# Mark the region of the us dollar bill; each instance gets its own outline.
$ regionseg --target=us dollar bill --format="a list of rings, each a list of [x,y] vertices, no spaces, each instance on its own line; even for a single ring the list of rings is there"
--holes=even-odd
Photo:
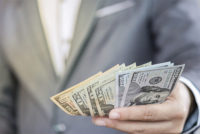
[[[95,75],[98,76],[92,79],[88,82],[84,84],[82,84],[82,86],[77,87],[77,88],[69,93],[69,95],[74,104],[81,115],[86,116],[99,116],[98,111],[95,104],[96,104],[93,100],[95,99],[91,93],[92,88],[96,87],[98,84],[98,79],[101,75],[102,78],[106,73],[104,73],[100,75]],[[117,65],[105,72],[109,72],[111,71],[115,68],[119,67],[119,65]]]
[[[176,83],[184,68],[184,65],[180,65],[178,66],[166,67],[156,68],[152,69],[152,68],[146,70],[134,71],[130,74],[130,79],[129,77],[128,83],[125,88],[121,103],[121,107],[125,106],[140,105],[158,103],[165,101],[166,97],[170,94]]]
[[[76,105],[72,100],[70,96],[70,93],[77,88],[82,86],[93,79],[102,74],[102,72],[100,72],[95,75],[76,85],[61,92],[55,95],[50,98],[53,102],[65,112],[70,115],[84,115],[80,109]]]
[[[163,102],[166,98],[171,92],[174,87],[176,82],[183,71],[184,65],[174,66],[174,64],[170,62],[167,62],[159,64],[151,65],[151,62],[139,66],[136,66],[136,63],[126,66],[124,64],[115,66],[103,73],[99,73],[76,85],[52,97],[51,96],[51,100],[66,113],[71,115],[94,116],[107,116],[113,108],[128,106],[137,105],[142,105],[146,104],[159,103]]]
[[[75,106],[81,115],[86,116],[87,116],[91,115],[91,113],[89,106],[90,106],[89,104],[87,91],[87,87],[88,83],[91,83],[89,82],[83,84],[81,84],[83,85],[76,88],[76,89],[71,91],[69,94],[70,97]],[[97,74],[92,77],[94,78],[89,80],[91,81],[97,78],[103,74],[101,73],[99,74]],[[92,115],[93,116],[93,113]]]
[[[156,68],[166,67],[173,66],[173,63],[169,62],[159,63],[161,64],[154,64],[153,66],[151,62],[146,63],[144,64],[131,69],[126,70],[126,69],[122,71],[117,73],[116,76],[116,99],[115,108],[120,107],[121,107],[121,102],[124,92],[125,88],[129,78],[130,74],[134,71],[140,70],[144,70]]]
[[[118,67],[115,67],[111,69],[103,74],[99,77],[95,79],[90,82],[85,86],[87,94],[85,95],[88,97],[86,97],[88,104],[90,112],[90,115],[93,116],[100,116],[100,106],[98,102],[97,97],[95,97],[94,90],[101,85],[100,84],[101,79],[106,78],[104,77],[110,73],[108,72],[112,72],[112,70],[116,70],[114,69]]]
[[[62,94],[64,95],[57,96],[52,99],[53,102],[65,112],[70,115],[74,115],[72,116],[77,115],[81,115],[81,114],[77,109],[74,104],[69,97],[70,96],[65,95],[67,94]]]
[[[134,64],[129,65],[125,67],[124,67],[122,71],[129,70],[131,70],[137,67],[136,64],[137,63],[132,63]]]
[[[100,82],[101,79],[106,78],[104,77],[111,73],[118,68],[119,68],[119,65],[117,65],[115,66],[110,69],[106,71],[100,76],[92,80],[87,84],[85,86],[87,94],[85,95],[88,97],[86,97],[88,105],[90,111],[90,115],[93,116],[100,116],[99,110],[100,112],[100,106],[98,105],[97,98],[95,98],[93,91],[93,90],[99,86]],[[125,66],[123,63],[122,66]]]
[[[88,96],[86,95],[87,93],[83,85],[82,87],[81,87],[77,88],[77,89],[70,92],[69,95],[71,99],[75,105],[76,107],[83,116],[89,116],[90,114],[90,113],[86,97]]]
[[[87,85],[86,89],[87,93],[86,96],[87,94],[87,101],[88,103],[91,116],[99,116],[100,115],[98,109],[100,108],[97,108],[97,103],[95,99],[95,97],[92,91],[92,90],[98,86],[99,85],[99,81],[97,80],[92,82],[88,85]]]
[[[96,101],[97,99],[97,107],[101,108],[99,110],[99,112],[100,116],[104,116],[108,115],[109,112],[114,108],[115,102],[115,90],[116,92],[115,87],[116,87],[115,80],[116,76],[115,78],[116,72],[117,72],[121,70],[126,66],[122,65],[120,67],[116,69],[112,72],[107,75],[103,78],[99,80],[99,86],[92,91],[94,95],[95,99]]]
[[[120,73],[121,72],[117,73],[116,78],[116,88],[115,103],[115,108],[119,107],[121,102],[125,87],[126,83],[127,84],[130,72],[126,72],[124,73],[124,71],[133,70],[138,68],[150,66],[152,63],[150,62],[147,63],[139,66],[136,66],[136,64],[133,64],[126,67],[122,70],[123,72],[123,73],[120,74]]]

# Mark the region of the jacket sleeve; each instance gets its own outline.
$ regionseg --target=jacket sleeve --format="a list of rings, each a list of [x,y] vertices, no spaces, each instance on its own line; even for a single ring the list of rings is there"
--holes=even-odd
[[[0,52],[0,134],[15,134],[16,132],[15,113],[16,97],[17,87],[17,83],[11,72],[6,64],[5,60],[3,60],[3,58]]]
[[[187,84],[189,83],[193,85],[193,90],[191,90],[194,96],[199,96],[200,92],[200,33],[200,5],[199,0],[153,0],[152,5],[151,28],[152,34],[155,40],[154,47],[155,51],[154,60],[156,62],[171,61],[177,64],[184,64],[186,65],[182,76],[185,78],[182,82],[186,82],[185,84],[189,87]],[[193,113],[189,116],[187,121],[185,125],[184,132],[189,132],[193,131],[194,133],[196,127],[200,126],[200,118],[199,114],[200,108],[200,101],[196,98],[196,108]]]

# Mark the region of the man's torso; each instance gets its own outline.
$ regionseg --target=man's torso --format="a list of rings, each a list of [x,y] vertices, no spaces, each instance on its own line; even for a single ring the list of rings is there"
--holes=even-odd
[[[114,0],[101,1],[85,0],[81,6],[79,17],[75,31],[75,37],[72,43],[73,47],[69,57],[69,62],[66,69],[66,78],[57,78],[48,49],[46,40],[41,22],[37,5],[36,0],[24,1],[26,0],[21,0],[21,2],[15,2],[11,1],[6,9],[2,24],[3,26],[1,37],[3,52],[7,58],[9,64],[15,73],[20,82],[20,87],[18,101],[18,128],[20,134],[53,133],[53,126],[60,123],[66,125],[66,133],[70,134],[83,133],[121,133],[114,130],[94,126],[91,122],[91,119],[87,117],[72,117],[67,115],[59,109],[55,110],[55,107],[49,98],[51,96],[60,90],[60,85],[64,83],[65,87],[69,87],[100,71],[104,71],[116,64],[124,63],[129,64],[133,62],[142,63],[152,60],[153,54],[153,50],[150,38],[149,28],[150,2],[135,0],[126,1],[122,0],[112,1]]]

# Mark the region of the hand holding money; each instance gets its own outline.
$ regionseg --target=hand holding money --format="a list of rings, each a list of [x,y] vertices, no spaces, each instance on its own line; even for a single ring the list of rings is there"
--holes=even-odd
[[[177,81],[183,70],[184,65],[178,65],[174,66],[174,64],[170,62],[163,63],[159,64],[151,65],[151,62],[138,66],[134,63],[126,67],[125,64],[117,65],[103,73],[101,72],[74,86],[52,97],[51,96],[51,100],[66,113],[71,115],[94,116],[108,116],[110,111],[115,108],[124,107],[128,107],[136,105],[144,105],[148,104],[161,103],[165,101],[172,91]]]
[[[157,104],[143,105],[127,107],[119,108],[112,110],[109,115],[109,118],[102,117],[100,118],[93,118],[93,122],[97,125],[100,126],[104,126],[122,131],[126,133],[135,134],[135,133],[148,134],[159,134],[168,133],[179,134],[182,132],[185,122],[187,118],[193,102],[191,93],[189,91],[186,86],[179,82],[178,82],[175,88],[170,95],[170,96],[167,97],[166,101],[161,104]]]

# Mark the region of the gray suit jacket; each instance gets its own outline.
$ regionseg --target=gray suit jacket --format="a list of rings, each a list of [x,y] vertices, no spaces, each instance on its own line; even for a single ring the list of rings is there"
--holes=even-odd
[[[200,18],[198,0],[102,0],[83,0],[76,26],[75,34],[64,78],[60,78],[56,76],[49,53],[46,40],[39,16],[36,0],[0,0],[0,134],[14,134],[17,132],[20,134],[53,134],[60,130],[67,134],[90,133],[100,134],[104,133],[111,134],[120,134],[121,132],[107,128],[97,127],[91,123],[91,118],[87,117],[72,117],[67,115],[59,109],[50,101],[49,97],[62,90],[73,85],[102,70],[103,71],[111,67],[116,64],[136,62],[140,64],[150,61],[154,63],[167,61],[171,61],[177,64],[185,63],[186,67],[183,75],[194,83],[200,88],[200,81],[198,80],[200,75]],[[196,120],[189,120],[187,130],[196,124]]]

